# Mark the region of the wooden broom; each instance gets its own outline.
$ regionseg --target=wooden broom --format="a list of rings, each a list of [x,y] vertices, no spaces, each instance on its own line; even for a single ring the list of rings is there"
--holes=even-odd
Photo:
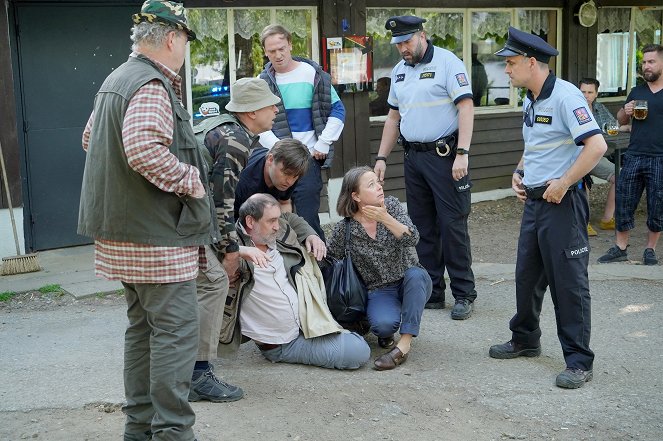
[[[20,255],[20,249],[16,225],[15,219],[13,214],[13,210],[7,175],[1,143],[0,144],[0,163],[8,204],[13,231],[17,256],[2,257],[2,266],[0,270],[0,275],[9,275],[33,272],[41,270],[40,266],[37,259],[37,254],[32,254]]]

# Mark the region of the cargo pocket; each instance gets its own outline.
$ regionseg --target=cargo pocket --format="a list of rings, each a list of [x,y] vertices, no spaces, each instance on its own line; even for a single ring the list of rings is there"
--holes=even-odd
[[[207,268],[202,271],[211,284],[217,282],[226,276],[225,270],[217,257],[215,252],[210,246],[206,246],[205,251],[207,262]]]
[[[223,316],[222,326],[219,338],[219,342],[223,344],[228,344],[232,341],[239,313],[239,306],[238,302],[239,298],[239,291],[237,287],[229,288],[224,309]],[[240,285],[239,280],[235,285]]]

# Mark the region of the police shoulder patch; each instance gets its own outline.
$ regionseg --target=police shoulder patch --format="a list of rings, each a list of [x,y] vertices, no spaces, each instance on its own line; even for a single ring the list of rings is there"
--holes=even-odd
[[[396,77],[396,81],[394,82],[401,82],[405,80],[405,74],[397,74]]]
[[[574,109],[574,115],[579,124],[582,125],[586,123],[593,121],[591,115],[585,106]]]
[[[467,77],[465,73],[460,73],[455,75],[456,79],[458,83],[461,87],[469,85],[469,83]]]
[[[435,72],[422,72],[419,78],[422,79],[433,79],[435,76]]]

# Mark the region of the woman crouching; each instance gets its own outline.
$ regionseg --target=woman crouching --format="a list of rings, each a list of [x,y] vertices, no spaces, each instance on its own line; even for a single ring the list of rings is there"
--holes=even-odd
[[[390,196],[385,198],[382,186],[373,170],[365,166],[351,169],[345,174],[337,206],[337,213],[346,218],[334,227],[328,242],[328,253],[338,259],[343,258],[345,251],[345,223],[350,222],[351,257],[357,271],[365,283],[368,290],[367,317],[371,332],[376,335],[380,346],[391,350],[377,358],[374,363],[377,370],[393,369],[407,360],[413,338],[418,335],[424,306],[431,294],[432,283],[428,274],[419,263],[415,248],[419,238],[418,231],[397,198]],[[394,339],[394,333],[400,328],[401,337],[396,345]]]

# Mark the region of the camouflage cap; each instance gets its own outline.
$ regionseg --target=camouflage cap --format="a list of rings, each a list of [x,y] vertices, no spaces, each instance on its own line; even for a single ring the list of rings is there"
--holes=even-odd
[[[185,9],[182,3],[164,0],[146,0],[141,7],[141,12],[132,16],[134,24],[145,22],[153,23],[158,22],[174,25],[179,29],[186,32],[190,42],[196,39],[196,34],[189,28]]]

